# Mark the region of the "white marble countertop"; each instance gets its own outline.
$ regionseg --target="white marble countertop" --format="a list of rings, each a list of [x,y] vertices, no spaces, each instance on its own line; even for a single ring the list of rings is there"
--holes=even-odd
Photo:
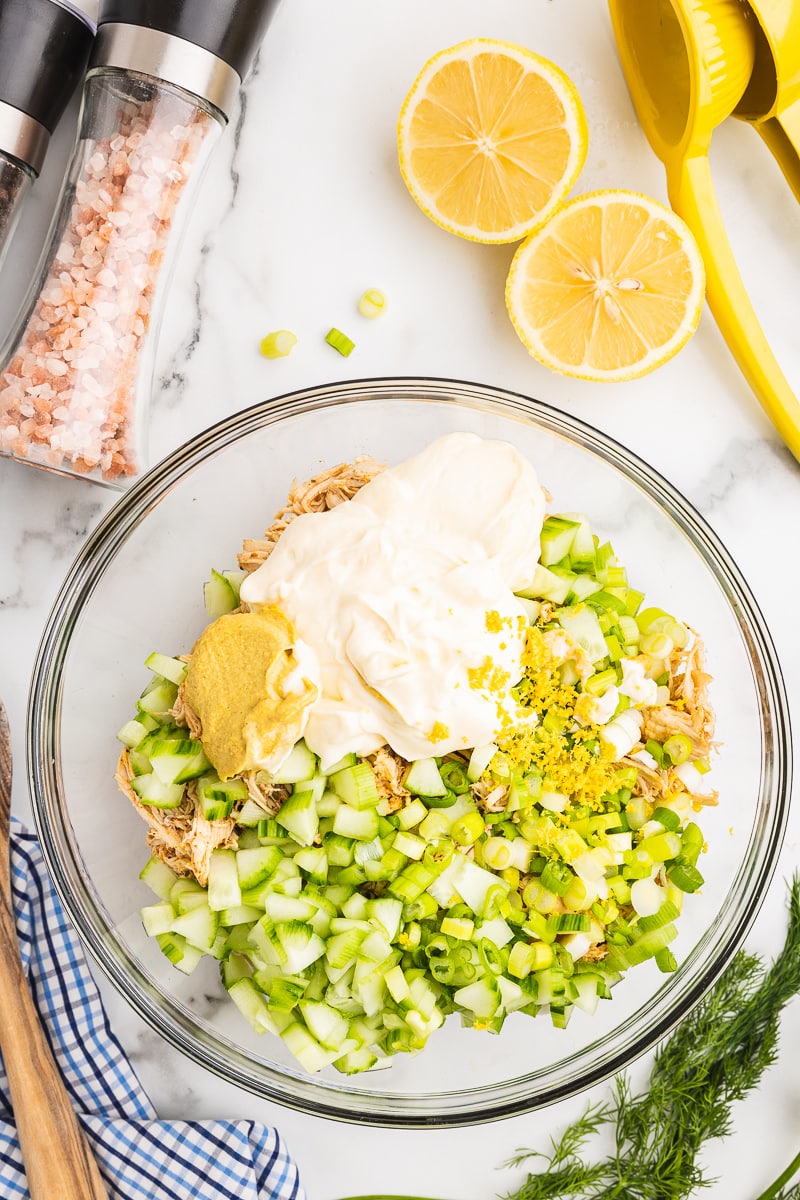
[[[592,0],[371,0],[284,0],[263,47],[258,71],[247,83],[240,111],[218,147],[186,237],[161,335],[151,419],[153,455],[160,456],[203,427],[259,399],[330,380],[393,374],[448,376],[496,384],[538,397],[577,415],[627,444],[673,482],[707,518],[743,570],[772,630],[793,704],[800,696],[796,532],[800,501],[800,469],[779,441],[740,375],[707,311],[692,342],[673,362],[638,383],[616,386],[575,383],[551,374],[528,357],[504,314],[503,283],[513,249],[478,246],[445,234],[422,215],[407,194],[396,164],[395,125],[403,95],[428,55],[467,37],[484,35],[517,41],[551,58],[572,76],[584,98],[590,129],[589,157],[576,191],[622,185],[665,199],[663,173],[641,134],[620,72],[605,6]],[[114,1025],[162,1116],[251,1116],[279,1125],[298,1161],[311,1200],[383,1191],[465,1200],[486,1200],[519,1184],[521,1174],[497,1169],[520,1144],[544,1147],[583,1106],[584,1098],[493,1125],[454,1131],[401,1132],[359,1129],[288,1111],[223,1084],[165,1044],[101,981]],[[85,482],[60,479],[0,459],[0,689],[12,723],[16,763],[14,810],[29,819],[23,764],[26,693],[37,644],[66,567],[114,496]],[[790,378],[800,388],[797,296],[800,291],[800,210],[754,132],[730,122],[714,138],[712,158],[727,224],[759,313]],[[782,1061],[768,1072],[758,1093],[736,1107],[733,1136],[709,1147],[703,1161],[717,1179],[708,1200],[752,1200],[772,1180],[800,1147],[800,1075],[794,1048],[800,1038],[800,1003],[784,1016]],[[56,139],[7,263],[0,292],[0,336],[5,333],[33,267],[74,129],[75,106]],[[779,949],[785,925],[783,880],[800,864],[800,813],[794,809],[776,877],[746,944],[769,954]],[[276,326],[292,328],[301,340],[289,359],[269,363],[258,355],[259,337]],[[367,286],[379,286],[390,299],[386,316],[368,325],[353,308]],[[322,341],[331,324],[353,333],[358,349],[342,359]],[[637,1082],[646,1076],[646,1060],[633,1067]]]

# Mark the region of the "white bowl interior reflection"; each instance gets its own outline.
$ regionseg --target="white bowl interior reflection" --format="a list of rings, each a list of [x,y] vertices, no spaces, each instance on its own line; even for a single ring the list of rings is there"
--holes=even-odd
[[[37,663],[31,699],[30,761],[37,822],[57,888],[87,945],[132,1005],[168,1039],[202,1064],[250,1091],[323,1115],[386,1125],[461,1124],[500,1117],[560,1099],[619,1069],[668,1031],[713,982],[743,939],[766,889],[779,850],[789,793],[789,736],[780,673],[759,611],[725,550],[684,500],[642,463],[596,432],[529,399],[488,388],[445,381],[382,380],[317,389],[249,409],[194,440],[146,476],[116,505],[74,565],[55,606]],[[706,643],[721,750],[713,772],[721,803],[699,817],[708,843],[702,891],[687,898],[674,949],[680,969],[667,977],[651,961],[629,972],[593,1017],[576,1010],[566,1030],[553,1029],[547,1017],[510,1016],[499,1036],[463,1029],[453,1016],[417,1056],[397,1055],[392,1069],[346,1078],[332,1069],[306,1077],[277,1037],[257,1037],[224,994],[215,962],[206,958],[188,978],[174,970],[142,929],[138,910],[152,898],[137,876],[147,857],[144,825],[113,783],[118,746],[114,737],[148,678],[142,662],[150,651],[187,652],[206,622],[201,587],[211,568],[233,567],[243,538],[261,536],[293,483],[362,453],[396,464],[455,429],[511,441],[530,459],[553,498],[551,510],[585,510],[600,537],[611,540],[635,587],[700,632]]]

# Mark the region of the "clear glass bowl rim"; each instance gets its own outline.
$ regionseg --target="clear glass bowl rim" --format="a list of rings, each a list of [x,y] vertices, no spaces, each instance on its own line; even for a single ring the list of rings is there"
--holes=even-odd
[[[462,1126],[507,1118],[566,1099],[620,1071],[666,1036],[713,985],[743,942],[757,914],[775,870],[788,817],[792,771],[791,735],[788,703],[778,658],[761,611],[733,559],[705,520],[679,492],[642,459],[585,422],[523,394],[487,385],[434,377],[384,377],[335,383],[288,393],[247,408],[199,433],[148,471],[113,506],[87,540],[65,578],[45,626],[32,676],[28,712],[27,764],[34,818],[47,865],[61,901],[87,949],[134,1011],[181,1052],[230,1083],[269,1100],[318,1116],[367,1125],[407,1128]],[[465,406],[524,418],[598,456],[638,488],[675,523],[701,557],[732,608],[747,643],[761,710],[763,749],[757,827],[719,917],[701,939],[694,963],[666,1011],[641,1012],[624,1023],[599,1047],[595,1043],[551,1070],[468,1090],[406,1094],[353,1091],[346,1081],[338,1085],[253,1062],[237,1046],[193,1022],[184,1008],[159,992],[114,934],[92,891],[63,805],[59,739],[62,675],[70,638],[83,607],[118,549],[153,507],[190,471],[218,452],[283,419],[344,403],[382,400],[455,401]]]

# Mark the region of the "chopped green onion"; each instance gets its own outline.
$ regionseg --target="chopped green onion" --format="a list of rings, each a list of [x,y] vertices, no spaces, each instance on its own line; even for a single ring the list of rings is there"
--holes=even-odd
[[[583,691],[595,696],[602,696],[609,687],[617,683],[617,673],[613,666],[591,676],[583,685]]]
[[[679,733],[671,736],[664,742],[663,749],[669,757],[674,765],[680,765],[688,761],[693,749],[693,744],[692,740],[688,735]]]
[[[473,845],[485,830],[485,823],[480,813],[473,811],[453,823],[450,831],[450,835],[453,841],[462,846]]]
[[[370,288],[361,295],[358,304],[358,310],[361,315],[369,319],[373,319],[381,315],[386,306],[386,299],[383,293],[377,288]]]
[[[664,749],[661,743],[653,739],[648,739],[645,744],[645,749],[653,758],[659,767],[663,768],[665,765]]]
[[[513,844],[505,838],[497,837],[491,837],[481,844],[481,857],[484,865],[495,871],[499,871],[508,867],[511,861],[513,850]]]
[[[680,826],[680,818],[674,810],[660,806],[655,808],[652,815],[652,819],[659,822],[667,831],[676,832]],[[682,845],[682,854],[683,852],[683,843]]]
[[[681,840],[675,832],[666,832],[644,838],[639,844],[638,851],[647,855],[652,862],[664,862],[669,861],[677,857],[681,849]]]
[[[671,973],[677,970],[677,961],[674,954],[669,948],[665,947],[656,953],[655,960],[658,969],[664,973]]]
[[[444,763],[440,769],[440,775],[447,788],[457,795],[465,793],[469,790],[469,781],[467,774],[466,767],[462,764],[456,761],[450,761]]]
[[[344,357],[348,357],[355,348],[355,343],[345,334],[337,328],[332,327],[325,337],[325,341]]]
[[[541,884],[548,891],[558,896],[563,896],[568,890],[574,877],[573,873],[566,864],[553,861],[548,861],[541,875]]]
[[[471,938],[474,932],[474,921],[466,917],[457,917],[448,915],[442,919],[440,927],[443,934],[463,940],[467,940]]]
[[[683,892],[692,893],[702,886],[704,882],[703,876],[695,866],[679,858],[670,865],[668,872],[668,880]]]
[[[640,641],[640,650],[654,658],[659,659],[667,659],[674,649],[674,643],[672,639],[668,634],[662,633],[648,633],[643,635]]]
[[[289,330],[278,330],[265,335],[260,344],[260,351],[265,358],[274,359],[288,356],[298,341],[297,336]]]
[[[704,838],[701,830],[695,822],[689,822],[681,834],[681,842],[680,861],[695,866],[704,844]]]

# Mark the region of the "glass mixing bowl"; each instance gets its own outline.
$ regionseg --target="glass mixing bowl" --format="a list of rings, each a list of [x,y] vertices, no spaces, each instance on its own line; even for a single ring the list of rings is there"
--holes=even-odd
[[[625,1067],[678,1023],[718,977],[746,935],[772,877],[786,820],[790,786],[790,738],[786,699],[778,663],[765,623],[734,562],[704,521],[668,483],[624,448],[581,422],[523,396],[473,384],[419,379],[381,379],[316,388],[257,405],[197,436],[138,481],[101,522],[70,570],[50,616],[34,672],[30,704],[29,764],[38,833],[58,892],[88,949],[136,1011],[176,1047],[226,1080],[261,1096],[319,1115],[384,1126],[452,1126],[500,1118],[560,1100]],[[212,568],[233,567],[243,537],[259,537],[293,483],[362,453],[398,463],[441,435],[458,429],[509,441],[532,461],[557,510],[585,510],[600,536],[611,540],[635,587],[702,633],[706,643],[721,750],[713,772],[721,803],[703,812],[705,887],[686,901],[674,945],[679,970],[664,976],[651,960],[631,971],[592,1017],[576,1010],[566,1030],[553,1029],[548,1018],[513,1014],[499,1036],[464,1029],[451,1017],[418,1056],[398,1055],[391,1070],[346,1077],[329,1068],[316,1077],[305,1075],[277,1037],[255,1035],[223,992],[215,962],[206,958],[188,978],[173,968],[142,930],[138,909],[153,896],[137,876],[147,856],[143,823],[112,780],[119,746],[114,738],[148,677],[142,662],[152,649],[185,653],[206,623],[201,586]]]

